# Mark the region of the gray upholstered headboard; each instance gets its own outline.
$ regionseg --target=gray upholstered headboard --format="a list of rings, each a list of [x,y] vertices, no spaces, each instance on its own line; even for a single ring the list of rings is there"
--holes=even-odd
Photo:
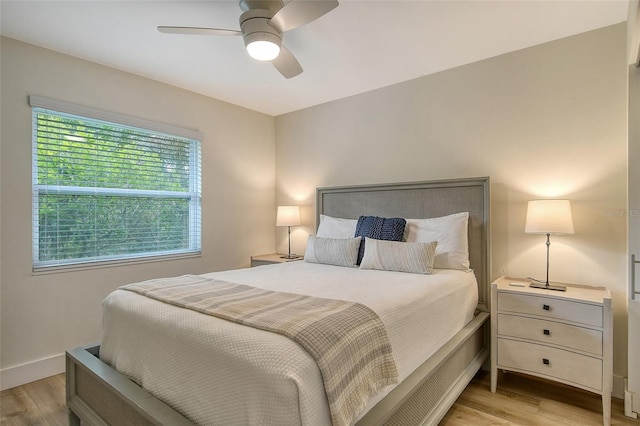
[[[489,225],[489,177],[418,182],[318,188],[317,192],[316,227],[319,222],[319,215],[323,214],[335,217],[355,219],[362,215],[373,215],[382,217],[425,218],[437,217],[460,212],[469,212],[469,227],[468,232],[470,263],[478,281],[479,309],[488,310],[489,306],[490,266]]]

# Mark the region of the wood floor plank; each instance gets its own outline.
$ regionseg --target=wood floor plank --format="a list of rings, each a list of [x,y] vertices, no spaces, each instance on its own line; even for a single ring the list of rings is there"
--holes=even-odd
[[[479,426],[492,426],[511,425],[515,424],[498,416],[498,417],[490,413],[472,408],[461,403],[461,404],[456,403],[449,411],[440,423],[440,426],[466,426],[470,425]]]
[[[39,418],[39,412],[38,408],[28,395],[25,389],[21,386],[2,392],[0,399],[0,405],[2,409],[1,422],[3,424],[14,426],[31,425],[45,425],[44,421]]]
[[[548,399],[542,401],[540,412],[541,419],[546,419],[548,420],[547,424],[554,424],[563,423],[572,426],[597,426],[602,424],[603,420],[599,412],[600,416],[594,416],[594,410],[588,410],[584,408]]]
[[[540,405],[540,400],[519,394],[499,389],[494,395],[484,387],[480,388],[474,385],[468,387],[458,399],[457,403],[466,407],[489,414],[494,418],[503,420],[511,424],[526,424],[529,419],[539,413]]]
[[[51,377],[51,380],[42,380],[24,385],[26,391],[30,398],[38,408],[40,417],[45,421],[47,425],[54,426],[66,426],[68,422],[66,418],[58,414],[66,410],[64,375]]]
[[[65,389],[64,374],[62,374],[4,391],[0,394],[0,424],[10,426],[63,426],[67,424],[67,415],[65,399]]]

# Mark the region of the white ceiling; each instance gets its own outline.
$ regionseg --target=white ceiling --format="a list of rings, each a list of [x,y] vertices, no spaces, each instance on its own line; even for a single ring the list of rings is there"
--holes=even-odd
[[[241,37],[190,36],[161,34],[155,28],[159,25],[196,26],[239,29],[238,18],[241,12],[237,1],[133,1],[113,0],[91,1],[60,1],[0,0],[1,34],[16,39],[143,76],[272,115],[278,115],[393,84],[538,44],[625,21],[628,11],[628,0],[443,0],[341,0],[338,7],[316,21],[284,34],[284,44],[297,58],[305,70],[302,74],[289,80],[283,78],[271,64],[258,62],[248,57]]]

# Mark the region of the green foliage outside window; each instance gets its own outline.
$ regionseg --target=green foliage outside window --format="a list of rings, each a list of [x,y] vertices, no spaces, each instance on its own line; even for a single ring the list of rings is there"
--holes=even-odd
[[[34,109],[34,210],[34,235],[35,265],[83,262],[135,256],[198,251],[200,247],[200,197],[199,142],[169,135],[40,109]]]

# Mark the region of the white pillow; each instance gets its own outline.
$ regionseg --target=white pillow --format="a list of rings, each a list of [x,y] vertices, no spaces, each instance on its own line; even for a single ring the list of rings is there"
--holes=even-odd
[[[425,274],[431,274],[433,270],[434,260],[437,243],[436,241],[427,243],[419,242],[400,242],[365,238],[365,249],[363,258],[359,268],[364,269],[370,269]]]
[[[308,262],[350,267],[356,267],[358,253],[361,237],[351,238],[325,238],[314,236],[309,236],[304,257],[304,261]]]
[[[408,230],[406,240],[408,242],[426,242],[437,241],[437,246],[435,254],[434,268],[439,269],[455,269],[468,271],[470,266],[468,244],[468,224],[469,212],[462,212],[446,216],[426,219],[406,219],[406,227]]]
[[[320,223],[317,231],[316,236],[326,238],[354,238],[357,224],[357,219],[350,219],[336,218],[320,214]]]

